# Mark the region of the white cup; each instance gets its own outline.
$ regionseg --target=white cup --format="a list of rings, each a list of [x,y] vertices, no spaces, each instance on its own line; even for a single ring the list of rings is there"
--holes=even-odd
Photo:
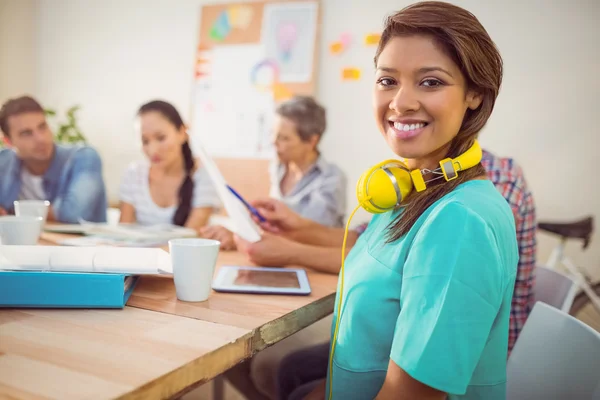
[[[179,300],[191,302],[201,302],[208,299],[211,289],[214,272],[220,247],[220,242],[215,240],[195,238],[182,238],[169,240],[169,248],[171,257],[176,293],[176,295]]]
[[[14,202],[15,216],[27,216],[42,217],[45,224],[50,204],[50,201],[39,200],[19,200]]]
[[[4,245],[36,245],[40,237],[43,224],[43,217],[25,216],[0,216],[0,243]]]

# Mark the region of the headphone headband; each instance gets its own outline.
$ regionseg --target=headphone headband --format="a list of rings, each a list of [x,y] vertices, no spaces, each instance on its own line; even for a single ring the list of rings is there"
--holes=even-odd
[[[475,140],[472,146],[466,151],[455,158],[445,158],[439,162],[440,167],[433,171],[426,171],[441,173],[446,181],[450,181],[456,179],[458,176],[458,172],[474,167],[480,163],[482,156],[482,150],[477,140]],[[416,191],[419,192],[426,190],[426,182],[423,177],[423,172],[417,169],[410,172]]]
[[[366,171],[357,182],[357,196],[359,201],[368,212],[375,213],[383,213],[399,205],[410,193],[413,189],[419,192],[426,190],[428,181],[444,178],[447,182],[458,177],[459,172],[475,166],[481,161],[482,151],[476,139],[472,146],[465,152],[455,158],[445,158],[439,162],[440,167],[433,171],[420,169],[410,170],[404,162],[392,159],[381,162]],[[424,178],[424,174],[432,173],[438,175],[426,182]]]

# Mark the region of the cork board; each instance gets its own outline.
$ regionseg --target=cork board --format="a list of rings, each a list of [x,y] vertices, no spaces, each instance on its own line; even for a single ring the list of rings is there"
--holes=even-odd
[[[211,154],[228,183],[249,199],[267,196],[269,189],[268,165],[274,154],[271,147],[272,123],[274,109],[278,103],[296,94],[315,95],[317,85],[316,76],[318,62],[320,26],[320,3],[315,0],[280,0],[206,5],[201,8],[199,33],[194,72],[192,106],[190,123],[192,130],[192,145],[197,140]]]

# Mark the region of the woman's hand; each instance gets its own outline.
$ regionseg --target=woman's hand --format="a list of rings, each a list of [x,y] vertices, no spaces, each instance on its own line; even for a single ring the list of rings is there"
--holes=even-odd
[[[199,229],[199,235],[203,238],[208,239],[218,240],[221,244],[220,246],[222,250],[235,250],[236,248],[232,232],[225,228],[221,226],[213,225],[215,226],[206,226]]]
[[[255,243],[251,243],[235,235],[234,238],[238,250],[246,254],[250,261],[257,265],[273,267],[281,267],[292,264],[295,264],[301,251],[303,245],[288,239],[279,235],[270,234],[265,232],[262,236],[261,240]]]
[[[265,231],[273,233],[285,233],[301,229],[311,224],[311,222],[293,211],[282,202],[271,198],[256,200],[252,204],[267,221],[268,222],[260,222],[254,215],[253,218]]]

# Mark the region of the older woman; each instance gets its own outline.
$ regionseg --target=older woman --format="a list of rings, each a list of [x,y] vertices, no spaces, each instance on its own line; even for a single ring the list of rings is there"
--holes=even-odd
[[[346,184],[345,176],[338,167],[327,162],[318,149],[318,145],[326,129],[326,110],[311,97],[305,96],[296,96],[278,105],[276,111],[273,140],[277,156],[270,168],[271,185],[270,196],[280,200],[297,213],[308,219],[316,221],[326,226],[341,227],[344,223]],[[223,249],[234,249],[233,234],[222,226],[210,226],[202,229],[201,233],[203,237],[220,240]]]

